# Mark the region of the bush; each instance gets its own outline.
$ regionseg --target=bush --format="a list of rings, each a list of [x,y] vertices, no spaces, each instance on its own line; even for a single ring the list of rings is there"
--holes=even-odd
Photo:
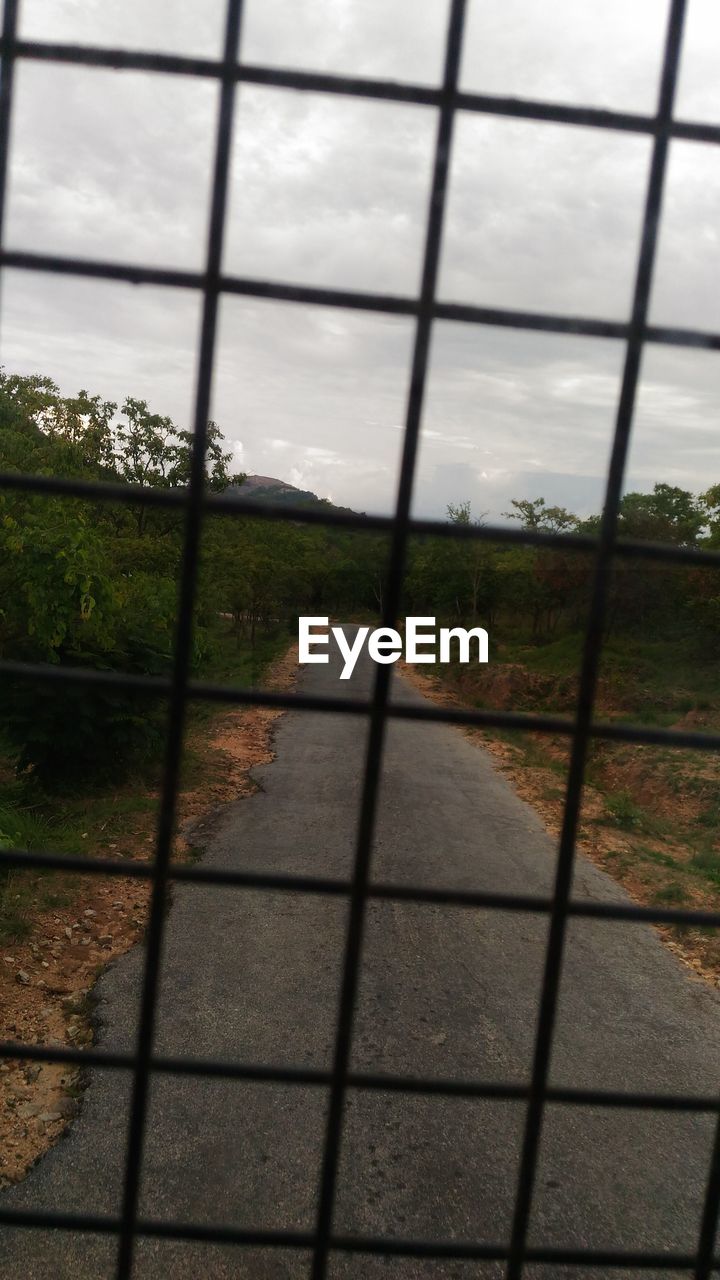
[[[130,770],[156,755],[162,743],[165,714],[155,701],[145,696],[65,684],[49,685],[43,690],[29,689],[26,680],[8,681],[0,699],[0,709],[15,751],[15,767],[19,774],[29,769],[41,785],[50,789],[70,783],[124,777]]]
[[[163,745],[167,710],[167,699],[148,693],[127,692],[108,688],[49,682],[40,686],[25,678],[12,678],[0,686],[0,715],[18,774],[29,771],[42,786],[51,789],[70,784],[121,778],[156,757]],[[175,607],[175,588],[173,582],[139,577],[125,582],[115,595],[113,608],[105,612],[101,629],[94,628],[92,620],[76,630],[65,645],[54,656],[65,667],[79,667],[141,675],[168,676],[172,663],[172,623]]]

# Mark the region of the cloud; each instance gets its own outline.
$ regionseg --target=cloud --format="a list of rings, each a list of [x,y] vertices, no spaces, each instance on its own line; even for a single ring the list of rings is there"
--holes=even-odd
[[[12,247],[196,269],[203,267],[218,87],[189,78],[23,63],[17,77],[6,244]],[[412,294],[419,284],[436,121],[433,110],[242,85],[237,98],[224,269],[251,277]],[[642,136],[458,114],[438,292],[446,300],[625,319],[629,313],[650,144]],[[221,299],[212,412],[234,447],[236,467],[289,480],[362,511],[389,511],[395,499],[413,344],[413,323],[404,318],[232,297]],[[448,502],[467,500],[496,518],[513,498],[539,495],[584,512],[600,502],[624,358],[622,343],[440,322],[434,327],[414,502],[418,514],[442,515]],[[192,293],[5,271],[0,335],[4,363],[19,372],[49,372],[68,394],[84,387],[117,401],[135,394],[184,425],[191,423],[200,299]],[[466,89],[650,112],[654,111],[667,0],[607,0],[600,8],[567,1],[506,0],[501,7],[471,0],[461,83]],[[246,0],[243,55],[250,61],[439,83],[447,6],[437,0]],[[655,348],[645,356],[627,483],[646,488],[659,478],[700,490],[719,477],[717,355]],[[651,314],[657,323],[720,329],[717,210],[720,193],[720,148],[673,141]],[[25,0],[24,36],[217,55],[222,45],[222,0],[130,0],[119,9],[96,0]],[[718,9],[710,0],[693,0],[682,62],[679,109],[685,117],[720,121]]]

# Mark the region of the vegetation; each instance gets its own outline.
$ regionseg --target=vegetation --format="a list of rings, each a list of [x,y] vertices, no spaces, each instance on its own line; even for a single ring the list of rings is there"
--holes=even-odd
[[[0,493],[0,657],[165,678],[171,673],[184,516],[181,508],[64,497],[7,488]],[[469,703],[529,710],[573,710],[593,557],[577,551],[428,536],[413,540],[406,565],[403,612],[435,616],[439,624],[483,624],[490,633],[491,661],[487,668],[449,666],[440,672]],[[299,613],[368,617],[382,611],[388,544],[381,535],[228,515],[205,519],[193,633],[192,673],[243,684],[258,680],[264,664],[287,640]],[[101,802],[102,788],[138,773],[156,776],[167,710],[163,698],[111,689],[79,690],[61,681],[40,686],[20,673],[0,685],[0,842],[35,847],[77,847],[88,804]],[[714,571],[617,557],[612,574],[599,696],[602,715],[648,723],[720,725],[720,584]],[[182,490],[189,478],[192,436],[142,401],[128,397],[120,407],[84,391],[67,399],[50,379],[0,373],[0,470]],[[720,547],[720,483],[699,495],[659,482],[650,493],[628,493],[621,502],[619,533],[680,546]],[[624,747],[593,754],[593,782],[604,790],[606,825],[634,839],[661,840],[662,814],[639,794],[632,771],[614,769]],[[692,815],[697,838],[667,819],[690,853],[682,876],[717,887],[720,882],[715,781],[701,778]],[[540,498],[514,500],[507,516],[528,530],[597,532],[599,516],[583,519]],[[208,423],[207,486],[218,493],[243,483],[232,473],[219,426]],[[528,767],[540,756],[558,793],[565,759],[528,742]],[[298,500],[297,491],[267,484],[256,499]],[[464,527],[474,519],[468,502],[449,507],[449,522]],[[674,775],[669,765],[657,775],[671,795]],[[681,776],[690,788],[699,775],[684,762]],[[85,810],[72,807],[81,792]]]
[[[171,668],[183,519],[181,509],[93,501],[6,490],[0,496],[0,656],[144,675],[166,676]],[[206,520],[194,631],[193,668],[207,670],[219,630],[231,628],[240,649],[257,647],[258,635],[293,626],[298,612],[342,614],[376,613],[382,608],[388,544],[382,536],[218,515]],[[563,693],[557,686],[577,671],[593,558],[581,552],[427,536],[412,543],[406,571],[404,610],[436,616],[440,622],[481,622],[489,629],[496,659],[523,663],[533,675],[538,698],[554,685],[556,698],[573,699],[572,680]],[[0,465],[4,471],[132,483],[140,488],[183,489],[189,476],[192,435],[132,397],[119,406],[84,392],[67,399],[48,378],[0,374]],[[632,714],[677,714],[663,685],[665,673],[690,706],[715,693],[714,665],[720,634],[720,586],[714,572],[618,557],[615,563],[608,606],[604,675],[626,696],[633,686]],[[19,772],[30,770],[45,784],[112,773],[152,756],[162,735],[163,704],[107,692],[88,697],[58,683],[41,691],[20,678],[2,683],[0,724]],[[650,494],[628,493],[621,502],[620,534],[687,546],[720,546],[720,484],[699,495],[658,483]],[[514,501],[508,516],[528,530],[595,532],[599,517],[584,520],[541,499]],[[208,423],[207,485],[221,492],[243,482],[231,473],[219,426]],[[469,503],[449,507],[449,521],[459,526],[472,522]]]
[[[159,677],[171,671],[183,518],[180,508],[101,502],[6,490],[0,496],[0,656]],[[405,577],[405,612],[434,615],[441,622],[482,622],[490,631],[494,664],[523,666],[528,678],[512,682],[517,706],[572,706],[593,562],[584,552],[425,536],[411,545]],[[217,515],[205,521],[192,657],[194,673],[206,671],[224,631],[230,629],[241,652],[255,653],[261,636],[288,630],[299,612],[350,616],[381,611],[388,547],[383,536]],[[703,700],[713,706],[720,625],[720,586],[713,572],[618,557],[614,568],[608,607],[603,673],[606,702],[633,716],[670,722]],[[50,379],[0,373],[0,467],[6,471],[128,483],[141,487],[183,489],[189,476],[192,435],[134,397],[119,406],[82,391],[74,398],[63,397]],[[162,740],[165,708],[162,699],[48,683],[42,690],[19,676],[0,688],[0,727],[15,768],[49,788],[120,774],[155,757]],[[720,546],[720,484],[697,496],[673,486],[657,483],[651,494],[627,493],[620,510],[620,534],[687,546]],[[584,520],[539,498],[514,500],[509,516],[527,530],[595,531],[599,517]],[[220,428],[208,423],[207,485],[220,492],[242,483],[243,477],[231,475]],[[449,507],[449,520],[460,527],[473,521],[468,502]]]

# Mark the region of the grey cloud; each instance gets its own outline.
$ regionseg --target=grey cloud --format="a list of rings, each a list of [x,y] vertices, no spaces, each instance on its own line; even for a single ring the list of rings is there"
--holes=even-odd
[[[54,277],[12,270],[4,272],[0,340],[3,362],[11,369],[27,373],[44,373],[53,377],[67,394],[75,394],[81,387],[120,403],[129,394],[147,398],[157,411],[169,413],[181,426],[190,424],[199,326],[199,298],[195,293]]]
[[[687,14],[681,61],[677,100],[677,114],[682,119],[699,119],[720,123],[720,79],[717,73],[720,56],[720,24],[716,0],[690,0]]]
[[[424,507],[435,517],[445,516],[448,505],[469,501],[475,518],[487,516],[501,523],[508,523],[506,516],[513,499],[524,497],[534,498],[542,496],[548,503],[564,506],[578,516],[584,517],[598,511],[602,505],[605,482],[602,475],[570,475],[541,469],[501,471],[491,475],[475,467],[439,462],[431,471],[423,475],[420,481],[421,492],[427,486],[427,492],[424,496]]]
[[[217,87],[187,79],[37,65],[19,68],[7,242],[15,247],[195,268],[203,264]],[[431,110],[242,86],[239,91],[224,266],[250,276],[411,293],[418,285],[436,120]],[[648,160],[647,138],[462,115],[458,118],[439,291],[452,300],[623,318],[628,314]],[[230,297],[221,303],[213,413],[236,448],[236,465],[284,478],[363,511],[390,510],[396,490],[413,334],[410,320]],[[614,421],[623,355],[621,343],[438,323],[434,333],[414,510],[441,515],[447,502],[467,499],[496,518],[512,498],[540,494],[580,511],[598,504]],[[6,271],[2,317],[2,359],[13,370],[49,372],[68,394],[83,386],[113,399],[138,394],[185,426],[191,419],[199,299],[185,293],[46,277]],[[602,6],[570,0],[505,0],[501,7],[473,0],[462,77],[466,88],[652,111],[667,0],[605,0]],[[247,0],[243,49],[248,60],[437,82],[447,4],[431,0]],[[717,355],[662,349],[646,354],[627,483],[645,487],[662,478],[699,490],[719,476]],[[720,151],[706,145],[673,143],[652,315],[659,323],[719,327],[717,204],[720,200]],[[90,0],[25,0],[24,35],[216,54],[221,44],[222,0],[131,0],[121,7]],[[711,0],[691,0],[680,97],[683,114],[720,119],[720,99],[712,54],[720,48],[720,18]]]
[[[305,283],[412,293],[418,288],[435,123],[434,113],[427,109],[339,99],[313,94],[297,95],[247,87],[242,89],[236,131],[226,259],[229,271]]]
[[[61,66],[27,63],[19,67],[14,105],[7,242],[12,246],[89,257],[105,257],[154,265],[199,268],[204,258],[217,86],[192,79]]]
[[[671,147],[659,244],[658,260],[651,305],[651,318],[654,323],[694,327],[717,331],[720,327],[720,149],[706,144],[674,142]]]
[[[23,0],[20,9],[20,34],[26,38],[139,49],[205,56],[218,56],[222,48],[222,31],[226,6],[224,0],[169,0],[124,0],[120,3],[110,3],[106,0]]]
[[[649,157],[649,140],[604,132],[467,115],[459,119],[454,151],[440,293],[444,299],[624,320],[629,310]]]
[[[335,0],[247,0],[244,19],[243,52],[248,61],[300,68],[437,84],[441,78],[447,6],[442,0]]]

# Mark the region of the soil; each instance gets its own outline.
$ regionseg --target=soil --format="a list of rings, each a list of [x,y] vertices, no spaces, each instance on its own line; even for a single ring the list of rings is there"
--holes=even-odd
[[[637,745],[620,749],[606,748],[593,768],[598,785],[584,784],[577,850],[619,882],[634,901],[644,905],[658,905],[658,893],[672,881],[676,871],[647,861],[648,852],[670,860],[680,873],[693,852],[681,839],[656,838],[646,832],[641,835],[609,826],[606,793],[622,791],[658,818],[672,818],[675,823],[694,823],[712,795],[717,793],[720,780],[720,763],[717,758],[691,753],[690,765],[680,757],[669,764],[675,783],[672,791],[652,749]],[[559,839],[564,807],[565,789],[562,769],[568,764],[569,742],[564,736],[523,734],[524,744],[495,736],[491,730],[469,728],[460,730],[491,752],[519,795],[536,809],[550,835]],[[720,942],[718,931],[657,927],[657,934],[683,963],[715,986],[720,986]],[[401,661],[404,677],[439,706],[468,708],[467,700],[438,677]],[[687,877],[682,881],[685,898],[681,905],[689,909],[718,909],[718,893],[701,881]],[[542,747],[544,763],[532,766],[523,748],[529,740]],[[501,700],[501,679],[493,683],[499,699],[491,704],[499,709],[518,706]],[[692,772],[693,789],[683,786],[683,771]],[[558,767],[555,774],[548,770],[549,761]],[[508,687],[514,687],[516,677],[511,673]]]
[[[143,937],[149,900],[148,883],[132,878],[79,876],[69,881],[66,905],[33,915],[28,936],[20,943],[0,949],[0,1040],[55,1047],[90,1045],[93,1041],[92,990],[102,971]],[[59,1139],[76,1112],[84,1083],[78,1071],[59,1064],[42,1064],[4,1058],[0,1062],[0,1187],[20,1181],[41,1155]],[[202,786],[186,786],[180,791],[174,858],[185,859],[193,852],[182,832],[220,806],[255,790],[249,770],[272,760],[271,725],[281,712],[269,708],[237,708],[218,713],[212,720],[189,730],[187,747],[202,751]],[[155,842],[154,815],[151,808],[127,838],[108,845],[99,833],[88,832],[89,854],[145,861],[152,857]],[[264,683],[270,689],[289,689],[297,675],[297,651],[295,645],[271,667]],[[158,794],[148,790],[147,797],[155,800]]]

